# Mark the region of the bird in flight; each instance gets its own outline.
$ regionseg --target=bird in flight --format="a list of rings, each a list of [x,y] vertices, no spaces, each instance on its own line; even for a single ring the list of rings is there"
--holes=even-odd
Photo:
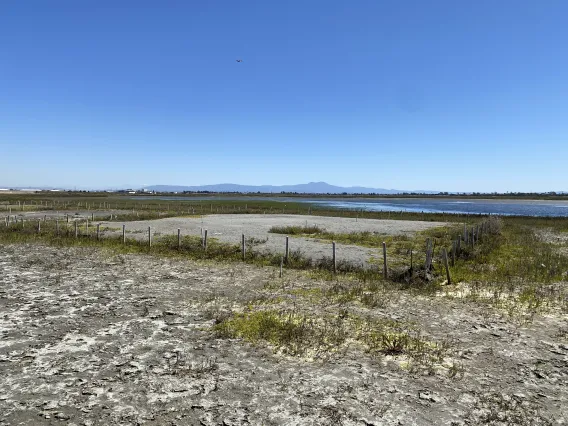
[[[242,61],[244,60],[240,59],[235,60],[239,63],[244,62]]]

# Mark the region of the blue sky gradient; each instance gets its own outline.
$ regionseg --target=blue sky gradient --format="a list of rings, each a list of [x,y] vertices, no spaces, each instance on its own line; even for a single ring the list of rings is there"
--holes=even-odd
[[[246,184],[290,184],[321,180],[336,185],[450,191],[568,191],[568,34],[566,1],[389,1],[367,0],[213,1],[27,0],[1,2],[0,18],[0,186],[114,187],[123,185],[168,184],[194,185],[227,182]]]

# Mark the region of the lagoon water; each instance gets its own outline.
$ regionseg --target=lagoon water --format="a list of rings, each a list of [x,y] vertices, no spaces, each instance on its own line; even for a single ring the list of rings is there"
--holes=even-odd
[[[235,200],[256,200],[275,201],[284,203],[289,202],[298,202],[349,210],[411,212],[455,213],[464,214],[486,214],[509,215],[538,216],[568,217],[568,201],[530,200],[449,199],[421,198],[325,198],[262,197],[248,196],[199,196],[191,197],[169,196],[157,196],[152,199],[183,201],[203,201],[224,200],[228,201]],[[147,197],[132,197],[136,199],[147,199]]]

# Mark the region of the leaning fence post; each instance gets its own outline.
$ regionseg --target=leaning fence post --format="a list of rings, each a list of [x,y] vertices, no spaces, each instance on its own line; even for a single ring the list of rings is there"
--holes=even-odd
[[[387,257],[386,246],[386,242],[384,242],[382,243],[383,249],[383,275],[386,280],[388,272],[387,265]]]
[[[245,261],[246,253],[245,240],[245,236],[243,232],[242,237],[242,260]]]
[[[285,260],[286,264],[288,264],[289,256],[289,236],[286,236],[285,245]]]
[[[448,284],[451,284],[451,280],[449,267],[448,264],[447,253],[446,248],[442,248],[442,253],[444,265],[446,270],[447,280]]]
[[[336,267],[336,245],[335,241],[332,241],[332,251],[333,269],[333,273],[335,274],[337,270]]]

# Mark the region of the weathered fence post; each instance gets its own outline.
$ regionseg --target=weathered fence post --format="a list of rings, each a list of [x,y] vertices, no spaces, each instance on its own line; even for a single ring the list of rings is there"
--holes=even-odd
[[[332,241],[332,251],[333,269],[333,273],[335,274],[337,269],[336,268],[336,245],[335,241]]]
[[[452,242],[452,255],[451,253],[452,259],[452,267],[456,266],[455,265],[455,263],[456,249],[457,243],[454,239]]]
[[[207,249],[207,242],[208,230],[206,229],[204,230],[203,243],[203,247],[206,252]]]
[[[430,270],[431,262],[431,240],[429,237],[426,242],[426,255],[425,270],[428,271]]]
[[[41,222],[42,221],[38,220],[37,231],[38,235],[41,231]]]
[[[451,284],[450,270],[449,269],[447,256],[447,252],[445,247],[443,248],[442,249],[442,253],[444,265],[446,270],[447,280],[448,284]]]
[[[178,250],[182,249],[181,248],[181,230],[179,227],[177,230],[177,242]]]
[[[89,232],[89,225],[88,218],[86,218],[86,233],[88,236]]]
[[[289,256],[289,236],[286,236],[285,243],[285,263],[288,264]]]
[[[97,224],[97,239],[99,242],[100,238],[100,224],[101,223]]]
[[[122,239],[123,245],[126,241],[126,235],[125,224],[123,224],[122,227]]]
[[[151,227],[148,227],[148,244],[150,248],[151,246],[152,239],[151,236]]]
[[[388,274],[387,259],[386,242],[384,242],[382,243],[383,251],[383,276],[386,280]]]

